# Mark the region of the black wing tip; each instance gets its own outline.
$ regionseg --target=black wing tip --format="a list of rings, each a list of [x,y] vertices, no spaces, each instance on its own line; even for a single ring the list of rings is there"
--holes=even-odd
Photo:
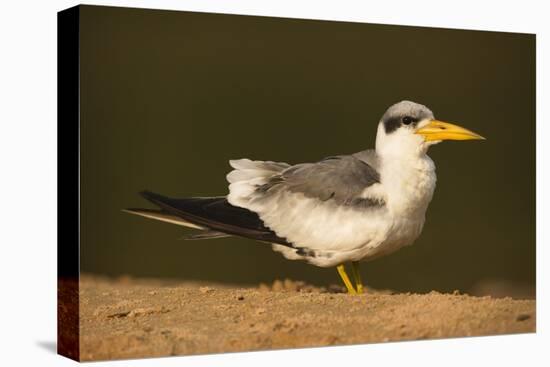
[[[146,189],[139,192],[139,195],[149,201],[157,205],[159,201],[166,200],[167,198],[159,194],[158,194]],[[120,210],[124,212],[135,214],[141,214],[145,213],[156,214],[166,212],[162,209],[158,209],[138,208],[125,208]]]
[[[161,195],[153,192],[149,190],[143,190],[139,192],[139,195],[146,199],[150,200],[152,199],[159,198],[163,198],[165,197]]]
[[[264,226],[263,221],[259,218],[258,214],[245,208],[237,207],[230,204],[225,196],[217,197],[196,197],[181,199],[173,199],[153,192],[148,190],[143,190],[139,194],[147,200],[161,208],[159,209],[136,209],[132,208],[124,210],[130,213],[143,215],[145,213],[164,213],[178,217],[188,222],[198,226],[207,228],[214,232],[223,233],[227,235],[239,236],[247,238],[254,239],[264,242],[276,243],[290,247],[294,246],[284,238],[279,237],[270,229]],[[194,239],[200,239],[201,235]]]
[[[140,196],[158,206],[162,206],[162,204],[166,203],[166,202],[171,200],[171,198],[156,193],[149,190],[144,190],[140,192],[139,193]]]

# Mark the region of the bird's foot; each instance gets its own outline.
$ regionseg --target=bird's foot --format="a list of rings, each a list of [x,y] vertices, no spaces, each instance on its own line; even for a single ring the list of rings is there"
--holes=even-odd
[[[348,294],[356,295],[358,293],[357,292],[353,286],[345,270],[344,264],[341,264],[337,266],[337,270],[345,285],[348,292]]]

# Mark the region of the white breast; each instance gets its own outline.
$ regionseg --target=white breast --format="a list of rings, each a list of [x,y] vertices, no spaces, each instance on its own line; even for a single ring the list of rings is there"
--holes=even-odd
[[[387,229],[384,240],[373,250],[365,252],[364,260],[372,259],[393,252],[404,246],[410,245],[417,239],[421,232],[425,221],[425,213],[432,198],[436,183],[435,165],[429,156],[425,155],[420,158],[408,160],[397,160],[393,162],[383,162],[381,173],[381,184],[385,191],[388,214],[386,220],[392,225]]]
[[[383,162],[381,172],[381,182],[387,196],[389,207],[394,215],[410,218],[423,216],[432,198],[436,183],[435,165],[431,159],[426,154],[421,157],[417,157],[406,160],[388,160]]]

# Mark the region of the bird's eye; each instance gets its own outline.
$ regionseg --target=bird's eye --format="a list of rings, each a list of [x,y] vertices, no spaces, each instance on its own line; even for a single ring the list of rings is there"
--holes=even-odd
[[[414,120],[413,118],[409,116],[406,116],[402,118],[402,120],[403,124],[407,125],[411,124]]]

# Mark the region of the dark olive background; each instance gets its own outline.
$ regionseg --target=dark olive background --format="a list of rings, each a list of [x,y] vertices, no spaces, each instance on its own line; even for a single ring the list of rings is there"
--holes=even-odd
[[[438,184],[421,237],[412,246],[363,266],[363,277],[370,286],[407,291],[464,290],[489,279],[531,286],[535,285],[535,35],[212,14],[85,6],[81,7],[81,271],[93,273],[206,280],[250,284],[284,278],[300,279],[317,284],[338,283],[336,271],[285,260],[265,244],[238,238],[190,242],[179,240],[189,230],[123,213],[125,207],[152,207],[136,194],[145,188],[171,196],[202,196],[227,194],[225,175],[230,169],[227,160],[244,157],[297,163],[317,160],[329,155],[350,153],[373,147],[377,124],[386,107],[405,98],[428,105],[439,119],[456,122],[487,137],[485,142],[445,142],[429,150],[437,166]]]

